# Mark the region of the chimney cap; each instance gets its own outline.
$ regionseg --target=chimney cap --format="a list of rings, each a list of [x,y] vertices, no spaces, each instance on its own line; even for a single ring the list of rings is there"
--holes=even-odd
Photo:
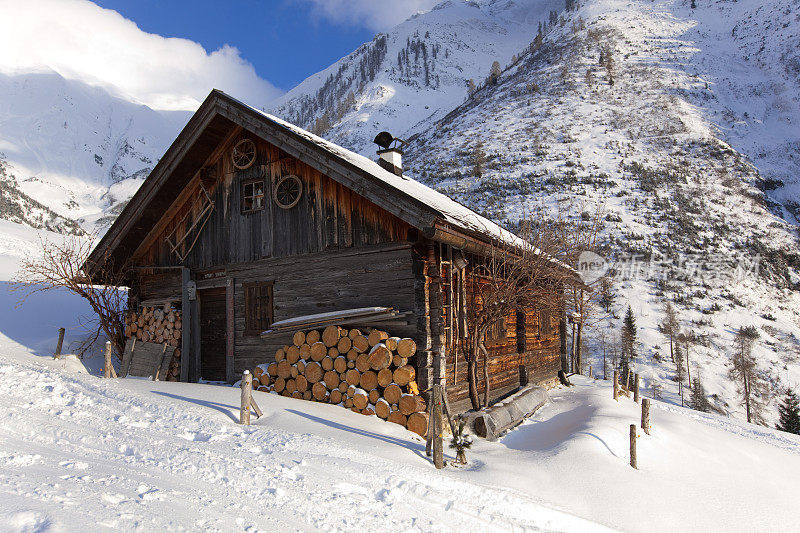
[[[393,142],[396,142],[400,144],[405,145],[409,143],[399,138],[394,137],[392,134],[386,131],[381,131],[375,138],[373,142],[385,150],[390,148]],[[397,145],[393,148],[399,148]]]

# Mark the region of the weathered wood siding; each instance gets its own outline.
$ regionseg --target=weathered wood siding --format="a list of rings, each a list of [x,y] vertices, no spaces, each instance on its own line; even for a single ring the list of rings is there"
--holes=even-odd
[[[489,354],[488,366],[490,387],[490,400],[496,399],[520,384],[520,366],[525,365],[530,383],[543,383],[554,378],[560,368],[559,350],[558,313],[549,313],[551,325],[550,334],[543,334],[539,324],[540,312],[534,309],[526,309],[524,314],[511,311],[504,319],[504,327],[495,338],[487,338],[485,345]],[[446,378],[448,397],[455,403],[468,399],[468,382],[467,365],[463,350],[459,350],[457,363],[452,352],[448,353]],[[483,356],[478,358],[478,390],[482,400],[485,387],[483,377]],[[524,320],[524,327],[519,328],[525,335],[525,352],[518,350],[518,320]],[[468,293],[466,302],[471,302],[473,297]]]
[[[171,300],[180,301],[182,291],[181,276],[181,270],[177,269],[159,270],[147,269],[143,270],[135,271],[135,279],[138,280],[137,293],[140,301],[163,300]]]
[[[227,140],[205,168],[198,173],[184,192],[165,214],[165,218],[151,234],[137,253],[136,263],[143,265],[179,265],[179,258],[170,249],[166,237],[176,230],[176,240],[184,234],[197,214],[200,204],[194,201],[201,193],[201,181],[214,202],[214,209],[183,264],[194,270],[206,269],[221,265],[249,262],[270,257],[286,257],[329,250],[408,240],[410,226],[396,217],[305,164],[291,157],[281,150],[250,134],[238,133]],[[281,209],[272,200],[273,186],[277,179],[290,174],[298,176],[304,185],[300,203],[291,209]],[[241,213],[241,182],[262,177],[265,182],[265,209],[249,213]],[[237,170],[233,165],[230,156],[232,146],[246,136],[257,144],[257,161],[247,170]],[[182,255],[187,251],[195,235],[191,235],[181,247]],[[180,221],[189,210],[193,212],[184,222]]]
[[[244,334],[244,282],[273,281],[274,317],[276,321],[298,316],[358,307],[389,306],[404,311],[414,310],[414,284],[411,248],[408,244],[385,244],[286,258],[278,258],[231,266],[226,271],[226,276],[233,278],[235,283],[235,374],[239,374],[246,368],[274,360],[275,350],[291,342],[291,334],[274,335],[268,339]],[[390,328],[393,334],[416,338],[416,325],[394,326]]]

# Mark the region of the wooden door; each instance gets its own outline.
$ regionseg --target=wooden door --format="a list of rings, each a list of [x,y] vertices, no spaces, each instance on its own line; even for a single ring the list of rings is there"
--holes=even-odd
[[[226,368],[226,288],[220,288],[206,289],[198,291],[200,303],[200,352],[201,358],[200,373],[201,379],[208,381],[223,381],[227,379]]]

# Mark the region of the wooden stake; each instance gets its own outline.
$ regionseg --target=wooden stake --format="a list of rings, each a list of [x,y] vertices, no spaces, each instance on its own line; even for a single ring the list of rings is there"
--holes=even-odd
[[[105,347],[105,356],[104,373],[104,377],[109,379],[112,377],[113,367],[111,360],[111,356],[112,346],[110,341],[107,341]]]
[[[241,389],[240,424],[246,425],[250,425],[250,408],[252,401],[252,376],[248,370],[245,370],[243,374]]]
[[[253,410],[257,417],[259,418],[263,416],[263,413],[253,397],[251,395],[251,401],[250,406]],[[251,383],[252,385],[252,380]]]
[[[646,398],[643,398],[642,403],[642,409],[641,426],[644,432],[648,435],[650,435],[650,400]]]
[[[637,432],[635,424],[630,424],[630,464],[633,468],[638,469],[637,462],[636,444]]]
[[[625,390],[626,392],[630,392],[631,371],[629,370],[626,374],[626,379]]]
[[[616,370],[614,371],[613,380],[613,398],[618,401],[619,393],[619,380],[618,371]]]
[[[433,420],[429,421],[433,428],[433,459],[435,467],[438,469],[444,468],[443,451],[442,428],[442,396],[441,385],[435,384],[433,390]]]
[[[592,370],[592,366],[593,365],[589,364],[588,369],[588,377],[591,378],[593,377]]]
[[[61,327],[63,328],[59,328],[58,333],[58,340],[56,348],[54,355],[54,359],[59,357],[61,354],[65,332],[65,328]]]
[[[634,400],[637,404],[639,401],[640,393],[639,389],[640,381],[639,373],[635,374],[634,383]]]

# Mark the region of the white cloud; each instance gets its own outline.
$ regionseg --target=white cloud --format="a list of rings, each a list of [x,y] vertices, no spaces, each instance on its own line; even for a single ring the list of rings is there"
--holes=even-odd
[[[313,5],[313,13],[335,22],[367,27],[376,31],[381,31],[389,29],[419,11],[429,10],[442,0],[302,0]]]
[[[131,21],[112,10],[104,9],[86,0],[0,0],[0,71],[9,74],[53,69],[64,77],[108,88],[116,94],[157,109],[195,109],[212,88],[218,88],[253,105],[263,106],[279,95],[281,91],[257,75],[253,66],[243,59],[236,48],[227,45],[209,54],[199,43],[184,39],[168,38],[144,32]]]

